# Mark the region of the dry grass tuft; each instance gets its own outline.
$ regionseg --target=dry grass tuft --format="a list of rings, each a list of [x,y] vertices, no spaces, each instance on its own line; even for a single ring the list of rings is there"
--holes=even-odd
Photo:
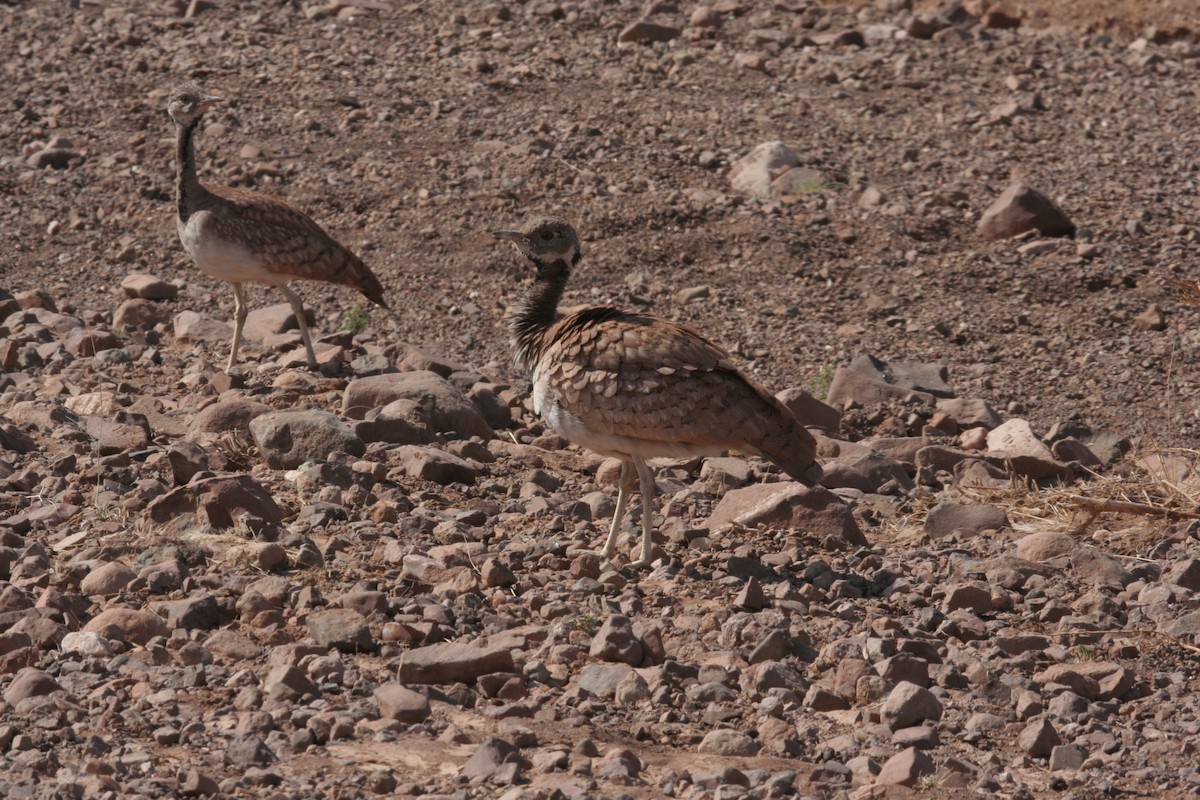
[[[1124,459],[1105,474],[1094,473],[1078,482],[1043,487],[1015,475],[1003,486],[958,485],[952,490],[960,502],[987,503],[1005,510],[1017,535],[1036,532],[1064,532],[1080,537],[1087,536],[1113,554],[1139,557],[1164,540],[1164,524],[1187,520],[1200,520],[1200,451],[1181,448],[1145,450]],[[944,492],[936,496],[915,499],[903,515],[883,525],[900,540],[910,539],[920,530],[931,507],[947,496]]]
[[[987,502],[1004,509],[1018,532],[1057,531],[1079,536],[1087,535],[1113,553],[1134,556],[1142,555],[1164,539],[1164,523],[1200,518],[1200,451],[1180,448],[1145,450],[1129,457],[1104,474],[1092,473],[1090,478],[1071,484],[1061,484],[1045,488],[1015,480],[1005,489],[963,488],[962,493],[979,502]]]
[[[1181,280],[1167,277],[1166,282],[1179,290],[1178,300],[1185,303],[1195,305],[1200,305],[1200,281],[1192,280]]]

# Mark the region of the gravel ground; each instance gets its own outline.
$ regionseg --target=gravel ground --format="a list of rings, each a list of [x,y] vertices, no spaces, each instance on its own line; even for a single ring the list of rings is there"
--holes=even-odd
[[[1200,785],[1196,659],[1200,623],[1197,326],[1175,282],[1196,283],[1198,134],[1196,13],[1188,2],[1014,3],[1004,8],[719,1],[709,5],[566,2],[406,4],[360,0],[319,7],[287,3],[1,3],[0,267],[0,795],[7,797],[824,797],[1191,797]],[[565,216],[581,231],[585,255],[563,302],[617,304],[698,326],[817,429],[827,488],[803,489],[760,460],[738,456],[660,466],[657,562],[642,572],[586,553],[602,541],[615,500],[615,464],[561,441],[531,413],[526,378],[513,368],[502,319],[530,282],[527,265],[489,234],[539,212]],[[252,314],[239,368],[224,375],[233,292],[193,270],[173,230],[173,130],[163,111],[170,87],[188,78],[221,96],[196,139],[204,179],[268,193],[304,209],[377,271],[396,313],[363,308],[347,289],[304,283],[323,369],[306,372],[293,318],[276,290],[250,288]],[[1074,234],[993,229],[1014,181],[1036,189]],[[636,513],[621,541],[630,554],[639,531]],[[769,172],[750,154],[782,158]]]

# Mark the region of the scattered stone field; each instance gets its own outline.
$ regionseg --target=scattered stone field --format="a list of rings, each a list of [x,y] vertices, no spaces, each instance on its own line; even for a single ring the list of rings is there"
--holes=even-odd
[[[1200,11],[1184,0],[965,2],[763,0],[519,2],[0,0],[0,771],[0,797],[11,798],[642,798],[1188,798],[1200,791],[1200,306]],[[627,519],[615,564],[595,556],[614,510],[619,464],[563,441],[532,412],[528,379],[514,368],[503,320],[531,283],[530,265],[490,234],[539,213],[565,217],[582,233],[584,253],[563,304],[611,304],[694,325],[794,410],[818,438],[824,485],[809,489],[745,454],[657,465],[656,561],[641,571],[627,565],[640,535],[640,510]],[[377,272],[394,311],[390,315],[336,286],[301,282],[321,368],[308,371],[294,315],[278,290],[254,286],[239,364],[226,374],[234,292],[195,270],[175,234],[174,130],[164,111],[168,92],[187,79],[220,96],[195,138],[202,179],[277,196],[308,213]]]

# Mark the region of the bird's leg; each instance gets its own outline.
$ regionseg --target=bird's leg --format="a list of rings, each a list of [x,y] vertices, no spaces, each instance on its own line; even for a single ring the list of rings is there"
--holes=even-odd
[[[248,314],[248,310],[244,300],[242,287],[241,283],[235,282],[231,284],[233,288],[235,301],[234,330],[230,353],[225,372],[229,372],[233,369],[238,351],[245,321]]]
[[[622,463],[618,497],[609,533],[600,555],[607,560],[611,560],[615,553],[617,539],[637,473],[633,461],[625,458]]]
[[[280,284],[279,287],[287,299],[297,319],[299,328],[306,351],[308,368],[315,370],[318,366],[308,327],[305,316],[305,312],[301,298],[286,284]]]
[[[641,556],[637,561],[633,562],[633,566],[648,566],[651,562],[651,556],[653,544],[652,532],[653,516],[653,502],[656,491],[656,483],[652,470],[643,458],[635,457],[634,460],[640,480],[640,487],[642,503],[642,537]]]

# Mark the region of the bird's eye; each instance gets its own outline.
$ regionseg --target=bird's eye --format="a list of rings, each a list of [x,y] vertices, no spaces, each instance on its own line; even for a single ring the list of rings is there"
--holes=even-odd
[[[554,233],[550,231],[543,231],[540,238],[544,241],[549,241],[554,239]]]

